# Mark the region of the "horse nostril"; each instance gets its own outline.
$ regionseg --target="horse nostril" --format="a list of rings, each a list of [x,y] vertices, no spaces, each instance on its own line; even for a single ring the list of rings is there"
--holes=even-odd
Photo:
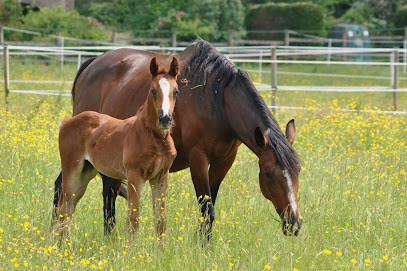
[[[158,114],[158,115],[160,119],[163,117],[163,113],[164,114],[162,109],[159,109]]]
[[[302,219],[295,216],[288,219],[284,218],[282,221],[282,228],[283,232],[286,236],[290,236],[293,235],[298,236],[300,230],[302,226]]]

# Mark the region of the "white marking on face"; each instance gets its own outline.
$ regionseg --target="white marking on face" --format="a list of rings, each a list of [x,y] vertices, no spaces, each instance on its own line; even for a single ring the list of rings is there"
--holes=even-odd
[[[282,172],[284,177],[286,178],[289,191],[289,199],[291,207],[294,215],[295,214],[297,213],[297,206],[294,195],[293,187],[291,177],[287,170],[285,168]]]
[[[164,116],[169,115],[170,105],[170,101],[169,97],[170,93],[170,84],[166,78],[163,78],[159,80],[159,84],[161,88],[163,95],[163,99],[162,106],[163,114]]]
[[[86,160],[91,163],[92,163],[88,154],[85,154],[84,159],[85,160]]]

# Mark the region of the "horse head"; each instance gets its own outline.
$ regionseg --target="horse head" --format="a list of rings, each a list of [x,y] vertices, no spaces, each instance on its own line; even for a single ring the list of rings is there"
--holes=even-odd
[[[299,211],[297,199],[298,185],[298,179],[300,168],[299,164],[297,168],[285,168],[279,163],[275,153],[270,146],[271,142],[267,139],[267,135],[270,131],[268,129],[263,133],[258,126],[255,130],[255,136],[256,144],[263,149],[259,161],[260,172],[259,177],[260,187],[264,197],[271,201],[274,205],[282,221],[282,230],[285,235],[297,235],[302,225],[302,219]],[[286,131],[286,139],[292,146],[295,136],[295,129],[294,120],[292,120],[287,124]]]
[[[169,72],[159,71],[159,67],[155,56],[151,61],[150,66],[150,72],[152,76],[152,82],[150,92],[153,98],[154,103],[154,107],[158,115],[158,124],[161,129],[166,130],[170,128],[172,124],[172,114],[174,110],[175,103],[176,97],[178,93],[177,76],[179,72],[179,64],[177,58],[173,57],[170,67]]]

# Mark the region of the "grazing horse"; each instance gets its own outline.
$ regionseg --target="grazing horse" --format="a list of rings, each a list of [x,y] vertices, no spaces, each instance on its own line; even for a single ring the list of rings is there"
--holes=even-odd
[[[287,123],[285,135],[251,81],[247,73],[239,69],[206,41],[200,40],[189,46],[177,55],[180,62],[180,73],[178,77],[179,93],[174,111],[175,124],[171,132],[178,153],[169,172],[175,172],[189,167],[201,213],[204,218],[201,229],[210,237],[211,228],[215,215],[214,206],[220,185],[233,163],[239,146],[243,143],[258,156],[260,170],[259,177],[260,187],[264,196],[272,202],[282,221],[283,233],[287,235],[298,234],[302,221],[297,201],[298,183],[300,168],[300,159],[292,146],[295,136],[294,120]],[[74,115],[87,110],[97,111],[122,119],[132,116],[146,99],[150,85],[148,69],[145,68],[148,60],[155,56],[160,63],[170,63],[172,56],[148,51],[129,49],[117,49],[85,62],[77,73],[72,91]],[[121,181],[113,182],[107,177],[103,177],[103,186],[105,225],[105,232],[109,233],[115,222],[115,201]],[[55,194],[54,205],[59,200],[61,176],[55,182]]]
[[[172,124],[172,113],[174,108],[177,91],[178,60],[174,57],[168,73],[159,70],[156,58],[151,59],[150,68],[152,79],[146,80],[151,83],[144,105],[138,110],[136,115],[124,120],[120,120],[107,115],[91,111],[85,111],[73,117],[62,119],[59,135],[59,145],[62,169],[62,191],[59,203],[59,222],[56,227],[56,232],[69,238],[69,227],[72,215],[78,202],[83,195],[90,180],[99,172],[111,178],[128,180],[128,222],[129,230],[133,233],[137,230],[140,207],[140,197],[144,183],[148,180],[152,189],[152,193],[154,213],[157,224],[156,229],[159,236],[164,233],[166,225],[166,213],[165,198],[167,193],[169,178],[169,170],[176,156],[176,151],[173,140],[170,134],[170,128]]]

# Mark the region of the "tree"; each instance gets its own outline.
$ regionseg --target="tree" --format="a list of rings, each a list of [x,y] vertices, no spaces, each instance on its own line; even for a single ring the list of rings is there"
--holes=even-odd
[[[169,0],[164,1],[160,0],[112,0],[92,1],[86,4],[84,0],[80,0],[79,8],[83,14],[89,15],[94,17],[110,27],[118,30],[122,30],[132,31],[137,37],[142,31],[142,35],[146,35],[146,32],[156,35],[161,32],[164,35],[172,30],[177,30],[179,38],[183,38],[187,40],[195,39],[198,36],[213,40],[226,39],[228,31],[241,32],[243,28],[244,9],[241,0],[189,0],[185,1]]]

